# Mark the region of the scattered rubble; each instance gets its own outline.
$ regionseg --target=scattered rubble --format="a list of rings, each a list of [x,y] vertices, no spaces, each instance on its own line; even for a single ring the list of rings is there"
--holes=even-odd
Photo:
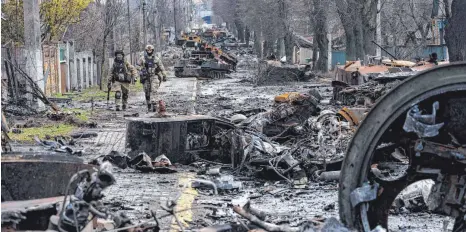
[[[375,80],[371,80],[363,84],[355,86],[351,86],[345,83],[336,81],[331,82],[334,89],[334,96],[333,98],[337,103],[348,106],[355,106],[355,105],[367,107],[372,107],[379,98],[384,95],[389,91],[396,86],[402,82],[397,79],[391,82],[383,83]]]
[[[109,162],[117,167],[122,169],[131,168],[139,171],[143,173],[153,172],[158,173],[173,173],[178,172],[172,168],[172,163],[165,155],[161,155],[157,157],[153,160],[145,153],[141,153],[133,158],[131,158],[127,155],[121,154],[116,151],[111,151],[109,154],[98,157],[90,162],[92,163],[90,164],[99,165],[105,162]]]
[[[77,150],[72,148],[72,147],[75,143],[73,139],[69,141],[64,137],[61,136],[55,137],[55,141],[46,140],[42,140],[40,139],[36,136],[34,136],[34,140],[36,141],[37,145],[40,145],[44,147],[49,150],[54,150],[52,151],[63,153],[67,153],[71,155],[81,156],[85,154],[85,150]]]

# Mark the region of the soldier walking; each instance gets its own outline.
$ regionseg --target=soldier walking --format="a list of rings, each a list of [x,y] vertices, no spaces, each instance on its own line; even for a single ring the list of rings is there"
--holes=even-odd
[[[166,81],[167,79],[164,67],[161,60],[155,56],[154,47],[151,45],[147,45],[143,56],[140,57],[137,64],[138,68],[140,71],[140,80],[144,87],[145,97],[147,106],[149,111],[156,112],[157,110],[157,91],[162,81]],[[165,110],[163,105],[160,101],[159,111],[161,112]]]
[[[115,53],[115,58],[114,63],[110,69],[108,77],[108,86],[109,91],[112,90],[115,92],[115,97],[116,111],[120,111],[121,100],[123,101],[122,110],[126,110],[128,101],[129,89],[130,84],[132,80],[137,78],[137,70],[128,62],[124,60],[124,52],[121,50],[117,50]]]

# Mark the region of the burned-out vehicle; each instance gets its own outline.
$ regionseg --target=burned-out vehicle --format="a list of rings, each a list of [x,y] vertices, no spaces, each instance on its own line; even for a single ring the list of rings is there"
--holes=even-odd
[[[339,207],[341,220],[348,226],[363,231],[369,231],[379,225],[389,229],[389,212],[394,200],[403,189],[420,180],[430,179],[435,182],[426,203],[429,211],[455,218],[454,231],[465,231],[466,193],[466,63],[456,63],[427,70],[407,79],[395,87],[378,101],[361,124],[349,145],[342,169],[339,190]]]
[[[237,59],[232,55],[226,53],[214,46],[207,46],[202,50],[194,50],[188,51],[187,57],[183,59],[179,59],[174,65],[175,75],[177,77],[200,77],[216,79],[220,78],[225,77],[225,75],[232,72],[236,69]]]

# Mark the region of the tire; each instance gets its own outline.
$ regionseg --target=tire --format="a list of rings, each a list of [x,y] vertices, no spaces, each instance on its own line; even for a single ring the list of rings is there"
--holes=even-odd
[[[359,210],[351,206],[350,197],[351,192],[362,185],[370,167],[370,163],[374,149],[383,134],[387,129],[398,117],[406,112],[410,107],[427,98],[426,93],[430,92],[434,95],[440,94],[436,91],[445,90],[460,90],[459,88],[466,90],[466,63],[457,63],[438,67],[418,74],[405,80],[379,100],[369,113],[357,130],[348,147],[342,167],[339,185],[339,212],[341,221],[347,226],[351,228],[361,229],[361,223],[358,218]]]

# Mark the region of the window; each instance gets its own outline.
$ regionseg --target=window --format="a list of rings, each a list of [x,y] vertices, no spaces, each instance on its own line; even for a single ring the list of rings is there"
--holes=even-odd
[[[60,62],[66,62],[65,50],[66,52],[65,48],[60,48],[60,57],[59,55]]]

